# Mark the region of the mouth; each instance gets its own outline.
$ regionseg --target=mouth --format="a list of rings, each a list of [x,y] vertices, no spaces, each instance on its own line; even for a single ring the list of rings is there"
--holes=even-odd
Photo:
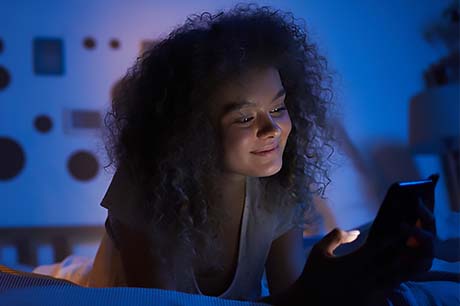
[[[258,151],[254,151],[250,153],[257,155],[262,156],[268,155],[277,151],[279,147],[279,144],[275,145],[270,148]]]

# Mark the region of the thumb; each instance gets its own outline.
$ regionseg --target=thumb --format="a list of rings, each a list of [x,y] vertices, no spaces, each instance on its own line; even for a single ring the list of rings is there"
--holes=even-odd
[[[347,232],[339,229],[335,228],[322,239],[318,243],[317,247],[321,250],[324,255],[329,256],[334,256],[333,252],[336,248],[342,244],[351,242],[355,240],[359,236],[360,232],[357,230]]]

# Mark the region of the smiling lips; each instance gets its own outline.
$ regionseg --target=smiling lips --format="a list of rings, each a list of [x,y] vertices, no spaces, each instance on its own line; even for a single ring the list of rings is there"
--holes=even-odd
[[[257,155],[261,155],[263,156],[274,152],[279,148],[279,144],[275,144],[277,145],[271,145],[270,147],[262,149],[262,150],[250,152]]]

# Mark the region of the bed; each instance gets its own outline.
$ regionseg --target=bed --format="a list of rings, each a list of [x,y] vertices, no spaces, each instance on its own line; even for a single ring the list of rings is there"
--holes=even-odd
[[[0,228],[0,250],[7,245],[17,247],[18,263],[12,267],[0,264],[0,305],[140,305],[242,305],[266,305],[259,303],[227,300],[211,297],[176,292],[167,290],[144,288],[90,288],[82,287],[65,280],[29,272],[38,264],[37,251],[40,245],[45,244],[51,245],[53,250],[53,262],[59,262],[73,254],[74,246],[80,243],[98,243],[104,232],[103,226],[66,226],[58,227]],[[405,283],[390,296],[385,298],[386,305],[460,305],[460,266],[458,261],[449,266],[451,271],[431,271],[414,282]],[[366,237],[370,224],[365,224],[359,228],[363,234],[355,242],[339,249],[338,253],[346,253],[362,244]],[[314,236],[304,238],[304,246],[307,252],[320,237]],[[441,265],[434,263],[434,270]]]

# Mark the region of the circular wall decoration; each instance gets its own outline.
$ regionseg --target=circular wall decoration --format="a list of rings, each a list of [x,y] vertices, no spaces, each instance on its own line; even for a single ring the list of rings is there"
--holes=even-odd
[[[9,84],[11,80],[11,79],[10,75],[8,71],[5,67],[1,66],[0,67],[0,90],[2,90],[6,88]]]
[[[19,143],[14,140],[10,138],[4,137],[0,137],[0,181],[5,180],[9,180],[17,176],[25,166],[25,155],[24,151]]]
[[[35,118],[34,123],[36,130],[42,133],[46,133],[50,131],[52,129],[53,125],[52,119],[48,116],[46,115],[40,115]]]
[[[113,49],[119,49],[120,47],[120,41],[117,39],[111,39],[109,43],[110,47]]]
[[[67,165],[68,170],[72,177],[80,181],[87,181],[93,179],[97,175],[99,168],[99,164],[95,156],[91,153],[87,151],[78,151],[73,153],[68,160]]]
[[[91,37],[86,37],[83,42],[84,47],[87,49],[94,49],[96,46],[96,41]]]

